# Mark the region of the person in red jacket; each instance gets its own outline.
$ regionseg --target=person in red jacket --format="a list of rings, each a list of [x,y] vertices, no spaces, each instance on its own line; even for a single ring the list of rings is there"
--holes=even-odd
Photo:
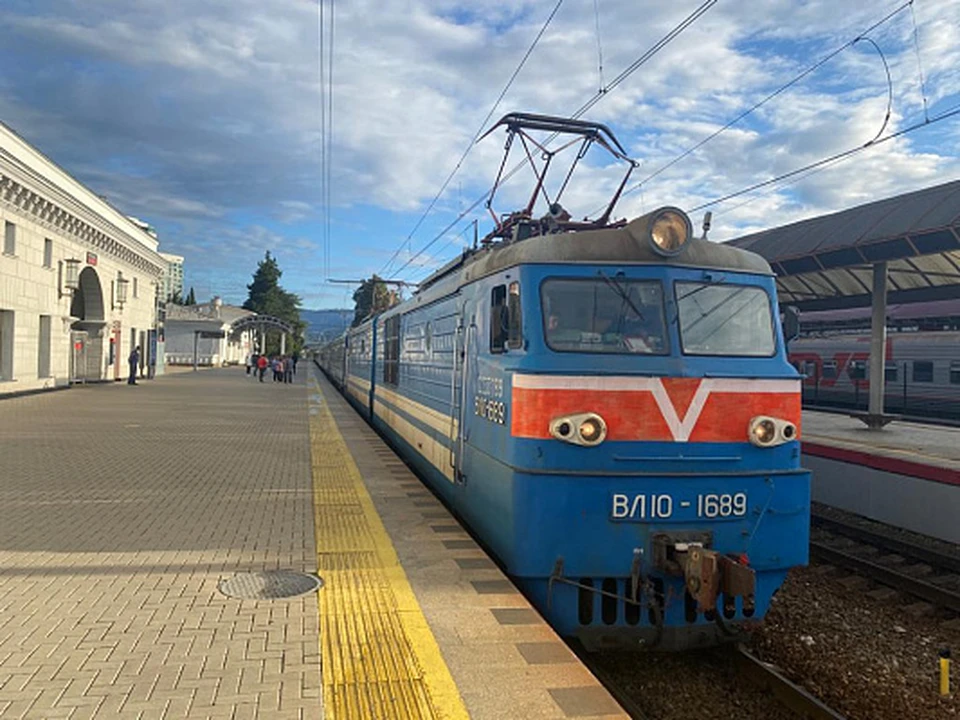
[[[257,361],[257,367],[259,375],[259,381],[263,382],[264,376],[268,363],[266,356],[260,355]]]

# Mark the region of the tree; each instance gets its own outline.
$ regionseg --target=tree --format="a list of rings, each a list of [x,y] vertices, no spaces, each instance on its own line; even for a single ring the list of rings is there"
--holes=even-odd
[[[184,304],[188,306],[196,305],[196,300],[193,286],[191,287],[188,294]]]
[[[263,260],[259,262],[251,283],[247,285],[249,295],[242,307],[259,314],[273,316],[281,319],[294,326],[294,336],[287,345],[288,352],[302,348],[302,335],[306,324],[300,320],[299,306],[302,302],[298,296],[283,289],[279,283],[282,273],[275,258],[267,251]],[[280,332],[268,333],[267,346],[268,354],[279,352],[280,343],[279,338]]]
[[[398,294],[390,291],[385,283],[378,275],[374,274],[371,278],[364,280],[354,293],[353,298],[355,305],[354,319],[352,323],[353,328],[357,326],[369,317],[384,311],[398,303]]]

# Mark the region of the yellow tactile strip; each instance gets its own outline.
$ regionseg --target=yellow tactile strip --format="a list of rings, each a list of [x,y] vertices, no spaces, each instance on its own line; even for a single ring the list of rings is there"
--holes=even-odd
[[[315,380],[311,392],[310,432],[318,570],[326,585],[319,593],[320,634],[324,707],[326,720],[429,718],[452,720],[468,717],[465,706],[405,575],[392,544],[318,386]]]

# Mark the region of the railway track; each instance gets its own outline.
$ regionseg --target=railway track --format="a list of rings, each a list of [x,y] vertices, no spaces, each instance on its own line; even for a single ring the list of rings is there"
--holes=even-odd
[[[730,662],[737,675],[744,680],[741,686],[751,686],[759,693],[774,700],[776,705],[790,712],[794,717],[806,720],[845,720],[845,717],[816,698],[807,690],[791,681],[774,666],[759,659],[742,646],[729,646],[714,650]],[[580,648],[574,648],[575,652],[634,720],[666,720],[681,716],[647,711],[643,698],[627,688],[623,682],[622,673],[617,673],[600,661],[598,656],[584,651]],[[684,693],[683,676],[677,673],[675,692]],[[691,663],[690,671],[695,673],[699,671],[698,660]],[[746,718],[752,716],[740,710],[735,717]],[[636,672],[644,672],[639,667]],[[758,718],[767,716],[762,713]]]
[[[811,513],[812,526],[830,533],[826,538],[811,539],[810,547],[812,555],[825,562],[854,571],[879,583],[953,612],[960,613],[960,555],[944,552],[927,545],[909,540],[894,533],[815,512]]]

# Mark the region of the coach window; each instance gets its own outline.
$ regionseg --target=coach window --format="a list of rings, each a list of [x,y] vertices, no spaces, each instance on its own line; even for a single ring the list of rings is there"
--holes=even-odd
[[[913,382],[920,383],[933,383],[933,363],[930,361],[913,361]]]
[[[888,383],[893,382],[897,382],[898,378],[898,368],[897,364],[892,362],[888,362],[885,366],[885,381]]]
[[[384,337],[385,337],[383,378],[384,383],[397,386],[399,375],[400,325],[400,315],[395,315],[385,321]]]
[[[838,374],[837,371],[837,363],[834,361],[824,361],[822,367],[822,377],[825,379],[836,379]]]
[[[865,361],[852,361],[848,368],[848,375],[851,380],[863,380],[867,378],[867,365]]]
[[[960,384],[960,361],[951,361],[950,366],[949,380],[950,384]]]

